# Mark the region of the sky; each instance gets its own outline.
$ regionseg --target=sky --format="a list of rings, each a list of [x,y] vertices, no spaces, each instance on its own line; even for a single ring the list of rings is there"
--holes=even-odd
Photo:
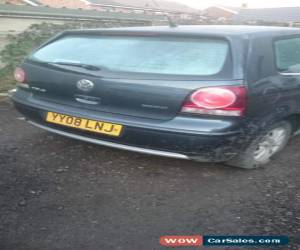
[[[240,7],[243,3],[247,3],[249,8],[258,8],[279,7],[285,7],[296,6],[300,7],[300,0],[170,0],[172,1],[179,2],[187,5],[193,7],[202,9],[212,5],[218,5],[233,6]]]

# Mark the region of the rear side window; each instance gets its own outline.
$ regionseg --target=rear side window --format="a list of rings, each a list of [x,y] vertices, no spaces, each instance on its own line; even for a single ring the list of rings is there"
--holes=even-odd
[[[300,38],[288,38],[290,39],[285,39],[276,41],[275,44],[275,50],[276,62],[277,68],[281,71],[295,73],[300,73]]]
[[[225,40],[215,39],[187,38],[145,37],[113,36],[66,36],[47,45],[34,53],[31,57],[31,59],[44,62],[73,62],[78,63],[91,64],[107,70],[116,71],[146,73],[180,75],[214,75],[218,73],[222,70],[228,54],[229,46]]]

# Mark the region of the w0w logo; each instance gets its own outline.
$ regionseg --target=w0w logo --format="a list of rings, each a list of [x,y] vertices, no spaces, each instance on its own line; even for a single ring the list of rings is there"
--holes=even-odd
[[[201,246],[203,242],[203,240],[202,236],[198,235],[194,235],[196,236],[162,236],[160,239],[160,244],[164,246],[176,247],[177,246]]]

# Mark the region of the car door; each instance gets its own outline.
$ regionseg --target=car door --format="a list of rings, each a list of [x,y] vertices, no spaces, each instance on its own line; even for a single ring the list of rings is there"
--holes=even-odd
[[[274,51],[275,65],[279,75],[279,82],[281,82],[280,89],[280,100],[282,103],[286,103],[287,112],[296,113],[300,113],[300,35],[293,35],[291,36],[287,36],[276,38],[273,43]]]
[[[292,114],[300,114],[300,35],[283,35],[279,32],[278,35],[270,34],[263,34],[250,39],[248,57],[246,71],[246,80],[248,87],[247,123],[249,128],[254,134],[262,130],[262,128],[280,120]]]

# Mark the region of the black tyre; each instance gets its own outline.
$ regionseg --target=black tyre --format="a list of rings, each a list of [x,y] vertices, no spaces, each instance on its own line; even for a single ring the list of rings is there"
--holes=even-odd
[[[231,166],[247,169],[252,169],[261,167],[269,162],[271,157],[283,149],[287,144],[292,133],[292,125],[287,121],[282,121],[275,124],[263,130],[263,131],[248,147],[245,151],[233,159],[225,163]]]

